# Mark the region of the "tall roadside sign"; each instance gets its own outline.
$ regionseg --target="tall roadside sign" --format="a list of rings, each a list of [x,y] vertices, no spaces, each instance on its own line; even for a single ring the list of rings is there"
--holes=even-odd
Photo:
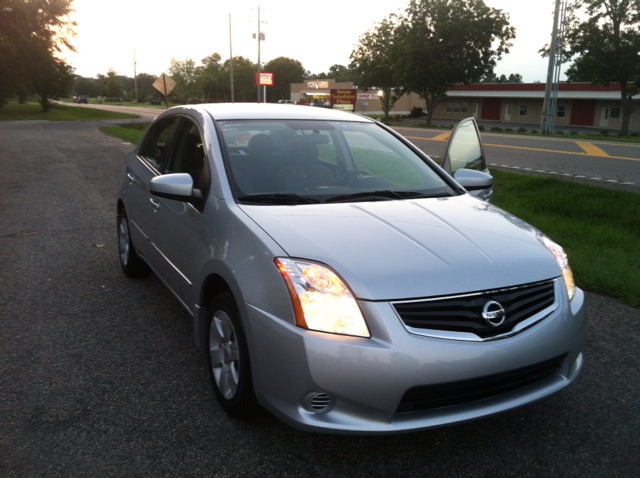
[[[163,72],[156,80],[153,84],[153,87],[157,89],[165,98],[165,103],[167,110],[169,107],[168,98],[168,94],[175,88],[176,82],[169,76],[164,73]]]

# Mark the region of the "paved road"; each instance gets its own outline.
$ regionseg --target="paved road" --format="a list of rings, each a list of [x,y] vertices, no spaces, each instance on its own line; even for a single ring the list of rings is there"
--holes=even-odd
[[[191,321],[154,276],[134,281],[123,277],[116,258],[115,199],[122,154],[132,147],[97,131],[96,123],[0,122],[0,401],[0,476],[165,476],[480,477],[636,477],[640,468],[640,405],[639,310],[593,294],[587,294],[591,320],[586,343],[584,371],[573,385],[553,398],[510,413],[449,428],[390,437],[353,437],[316,435],[297,432],[266,414],[250,422],[230,420],[217,406],[209,382],[205,360],[191,344]]]
[[[626,185],[640,192],[640,144],[598,140],[589,140],[582,137],[573,137],[569,139],[487,133],[483,133],[482,138],[488,163],[493,167],[506,168],[572,177],[600,182],[610,181]],[[402,127],[394,128],[413,142],[429,155],[443,156],[450,132]]]

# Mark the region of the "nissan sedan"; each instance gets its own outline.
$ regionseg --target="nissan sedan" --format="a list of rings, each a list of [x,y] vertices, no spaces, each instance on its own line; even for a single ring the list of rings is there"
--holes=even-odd
[[[453,131],[442,168],[406,139],[380,123],[353,114],[321,108],[292,108],[263,104],[214,104],[172,108],[156,117],[137,149],[125,157],[117,207],[120,266],[128,277],[138,277],[154,271],[193,318],[194,343],[208,355],[213,389],[222,408],[235,417],[263,407],[293,427],[316,432],[363,434],[397,433],[458,423],[510,410],[552,395],[572,383],[580,372],[587,317],[583,292],[575,286],[565,251],[542,232],[490,203],[493,190],[475,120],[465,120]]]

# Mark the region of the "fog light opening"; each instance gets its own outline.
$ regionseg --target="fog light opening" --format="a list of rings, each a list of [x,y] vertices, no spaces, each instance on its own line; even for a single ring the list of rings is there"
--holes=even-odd
[[[304,408],[309,412],[317,414],[327,413],[332,409],[334,405],[334,399],[328,394],[324,392],[313,392],[305,396],[303,403]]]

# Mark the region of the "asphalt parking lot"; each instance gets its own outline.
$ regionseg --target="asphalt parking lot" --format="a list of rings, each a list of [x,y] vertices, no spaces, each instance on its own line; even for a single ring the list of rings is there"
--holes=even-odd
[[[452,427],[396,436],[362,437],[318,435],[298,432],[265,413],[249,422],[229,419],[219,408],[210,385],[206,362],[191,343],[192,327],[188,315],[154,276],[137,281],[124,278],[117,259],[115,200],[123,154],[133,147],[97,131],[97,122],[32,122],[0,122],[0,381],[0,476],[265,476],[550,477],[632,477],[640,474],[640,311],[609,298],[587,293],[590,318],[583,373],[572,386],[550,399],[513,412]]]

